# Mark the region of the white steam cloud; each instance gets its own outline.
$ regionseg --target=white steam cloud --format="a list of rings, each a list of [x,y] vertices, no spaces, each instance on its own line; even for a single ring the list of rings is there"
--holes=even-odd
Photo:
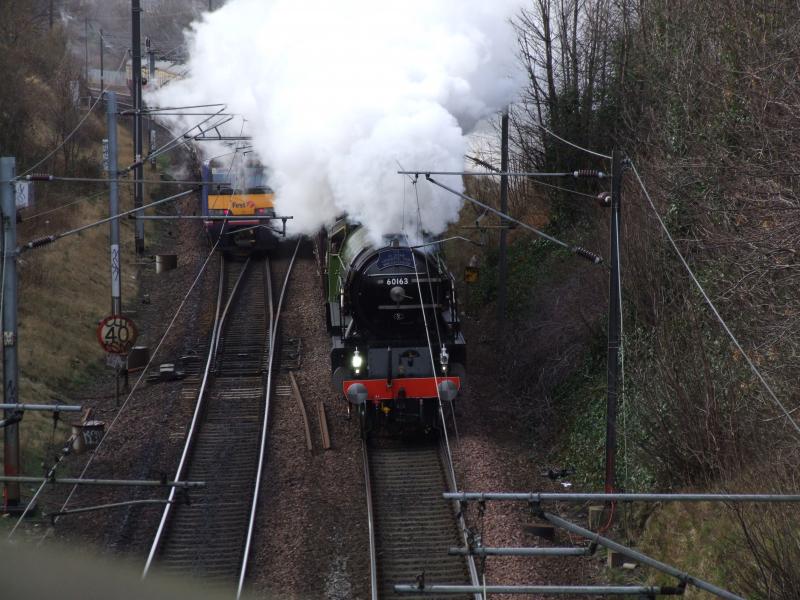
[[[521,0],[407,0],[403,2],[370,0],[233,0],[194,25],[189,35],[190,51],[189,76],[169,85],[147,98],[152,105],[175,106],[226,102],[229,111],[243,115],[256,152],[271,170],[278,214],[295,216],[290,225],[295,233],[312,233],[342,212],[367,226],[374,238],[404,229],[413,237],[417,231],[416,196],[408,180],[396,174],[397,168],[461,171],[467,146],[466,135],[480,119],[502,109],[515,95],[521,76],[515,65],[516,38],[509,22]],[[422,230],[437,234],[456,218],[462,202],[456,197],[421,181],[419,186]],[[460,188],[461,178],[447,177],[448,184]]]

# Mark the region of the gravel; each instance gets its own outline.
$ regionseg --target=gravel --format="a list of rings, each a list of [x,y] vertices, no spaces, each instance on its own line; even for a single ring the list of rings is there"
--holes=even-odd
[[[357,419],[348,420],[344,402],[330,387],[330,339],[325,329],[323,298],[315,262],[304,257],[296,263],[286,303],[287,311],[282,318],[282,336],[302,338],[302,367],[295,374],[309,420],[313,450],[307,450],[301,412],[293,396],[276,396],[272,407],[268,454],[256,540],[250,571],[253,589],[260,593],[274,592],[274,596],[289,599],[312,598],[367,598],[369,594],[369,566],[366,507]],[[317,401],[325,404],[332,448],[323,450],[316,408]],[[288,378],[284,373],[277,382],[277,386],[289,386]]]
[[[298,259],[285,302],[281,336],[301,338],[302,364],[295,374],[310,423],[313,449],[307,450],[300,411],[292,395],[275,394],[271,411],[266,465],[256,532],[249,568],[249,587],[257,597],[349,599],[369,597],[369,560],[363,474],[357,419],[349,420],[344,400],[330,388],[330,340],[326,331],[320,278],[314,260],[304,255]],[[479,340],[486,335],[479,323],[465,322],[470,359],[467,367],[470,389],[457,405],[458,436],[451,437],[460,489],[472,491],[557,490],[561,487],[539,474],[548,467],[546,443],[535,435],[535,408],[503,395],[496,379],[493,348]],[[181,396],[181,382],[142,385],[125,408],[88,471],[90,477],[156,478],[174,473],[195,401]],[[151,266],[140,268],[141,291],[150,294],[151,304],[136,306],[142,341],[153,348],[209,250],[197,223],[185,221],[177,225],[178,237],[164,241],[159,251],[179,254],[179,269],[157,276]],[[53,538],[62,541],[78,541],[143,564],[161,512],[161,506],[109,510],[65,517],[58,522]],[[487,582],[509,584],[599,584],[597,559],[491,557],[485,562]],[[155,362],[167,362],[189,349],[200,347],[208,334],[218,273],[216,258],[205,273]],[[533,521],[526,505],[490,502],[482,518],[472,506],[468,515],[471,524],[479,528],[486,546],[543,545],[525,531]],[[131,489],[83,488],[70,500],[70,508],[137,498],[164,497],[166,493]],[[97,417],[110,423],[117,411],[108,393],[114,382],[109,375],[80,394],[92,398]],[[332,448],[323,451],[316,407],[318,401],[325,404]],[[48,512],[59,508],[69,490],[48,488],[39,507]],[[40,519],[29,522],[24,534],[38,540],[48,523]],[[70,473],[80,473],[85,456],[67,458]],[[289,385],[287,373],[277,375],[276,385],[282,389]],[[571,542],[559,536],[554,543],[561,545]]]
[[[115,405],[113,376],[110,372],[77,395],[74,400],[94,409],[95,417],[106,423],[107,436],[92,460],[85,477],[147,479],[172,478],[182,446],[183,438],[194,404],[181,397],[182,382],[148,384],[143,381],[121,411]],[[140,298],[149,293],[150,303],[145,305],[137,298],[123,298],[125,312],[132,315],[139,327],[140,337],[137,344],[149,346],[152,353],[209,252],[204,232],[194,221],[179,221],[171,230],[174,235],[167,235],[148,250],[154,253],[175,253],[179,256],[177,269],[156,275],[153,262],[144,262],[139,266]],[[161,506],[117,508],[62,517],[49,537],[62,542],[79,541],[94,547],[105,554],[110,552],[142,563],[161,512]],[[215,296],[219,264],[213,257],[153,362],[152,371],[162,362],[172,362],[185,352],[201,345],[207,336],[213,309],[206,299]],[[165,491],[139,488],[81,487],[72,495],[67,509],[137,499],[166,497]],[[39,503],[40,513],[59,510],[72,488],[48,486]],[[79,475],[90,456],[86,455],[65,458],[60,475]],[[27,536],[39,540],[48,522],[37,518],[26,529]],[[181,201],[182,211],[191,213],[194,199]],[[130,373],[130,385],[134,384],[140,373]],[[128,396],[123,393],[120,402]]]
[[[466,321],[464,325],[468,348],[468,391],[457,400],[456,413],[458,436],[451,434],[456,474],[461,491],[562,491],[561,485],[541,475],[551,465],[547,462],[548,440],[542,438],[534,425],[538,419],[537,407],[503,393],[505,386],[498,379],[497,350],[491,343],[481,341],[486,335],[486,322]],[[585,585],[600,584],[597,560],[583,557],[487,557],[485,564],[486,583],[516,585]],[[487,502],[484,515],[479,514],[477,505],[470,504],[467,523],[481,532],[483,545],[495,547],[524,546],[572,546],[571,539],[557,531],[554,543],[542,541],[527,532],[529,526],[538,523],[525,503]],[[446,415],[452,429],[452,414],[447,410]],[[492,598],[516,598],[512,595],[497,595]]]

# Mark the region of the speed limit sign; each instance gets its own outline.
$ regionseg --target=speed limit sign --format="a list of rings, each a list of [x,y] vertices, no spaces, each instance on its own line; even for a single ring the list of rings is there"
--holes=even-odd
[[[126,354],[131,350],[134,345],[138,335],[138,331],[133,321],[127,317],[120,315],[111,315],[100,322],[97,328],[97,338],[99,343],[106,352],[114,354]]]

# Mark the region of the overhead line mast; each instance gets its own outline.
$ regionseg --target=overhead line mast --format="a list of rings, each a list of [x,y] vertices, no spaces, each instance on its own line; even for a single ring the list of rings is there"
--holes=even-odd
[[[620,354],[622,339],[621,293],[620,254],[619,244],[621,188],[623,164],[621,151],[615,149],[613,153],[612,170],[610,234],[611,241],[610,250],[609,303],[609,319],[607,357],[607,396],[606,429],[605,486],[606,493],[614,493],[616,484],[616,461],[617,439],[616,430],[620,375]]]
[[[132,84],[134,111],[133,138],[134,146],[134,178],[136,182],[134,186],[134,208],[140,208],[143,204],[143,166],[142,157],[143,147],[142,138],[143,134],[142,121],[142,93],[141,16],[140,0],[132,0]],[[135,248],[137,254],[142,254],[144,250],[144,222],[137,218],[135,226]]]
[[[4,384],[4,403],[13,404],[18,402],[19,380],[17,326],[17,278],[16,201],[14,184],[16,165],[14,157],[1,157],[0,162],[0,208],[2,212],[2,240],[3,248],[2,257],[3,267],[0,288],[0,305],[2,309],[2,340],[3,348],[2,357]],[[16,409],[4,409],[4,476],[18,476],[20,471],[20,446],[18,422],[22,414]],[[12,510],[20,506],[20,486],[18,482],[6,482],[4,490],[4,511]]]
[[[504,339],[505,322],[507,306],[507,236],[509,224],[506,220],[501,218],[501,226],[499,234],[498,287],[497,305],[498,315],[498,326],[500,331],[499,340]],[[505,174],[508,170],[509,119],[508,108],[502,113],[501,124],[501,172]],[[500,188],[500,212],[508,214],[508,175],[501,175]]]

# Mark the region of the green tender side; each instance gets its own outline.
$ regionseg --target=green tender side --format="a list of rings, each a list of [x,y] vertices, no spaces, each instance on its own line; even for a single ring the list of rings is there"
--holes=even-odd
[[[349,226],[343,221],[339,221],[332,228],[328,235],[328,261],[327,265],[328,275],[328,303],[338,303],[344,279],[351,263],[361,252],[364,248],[373,246],[365,228],[357,226]],[[338,241],[339,253],[334,253],[330,245]]]

